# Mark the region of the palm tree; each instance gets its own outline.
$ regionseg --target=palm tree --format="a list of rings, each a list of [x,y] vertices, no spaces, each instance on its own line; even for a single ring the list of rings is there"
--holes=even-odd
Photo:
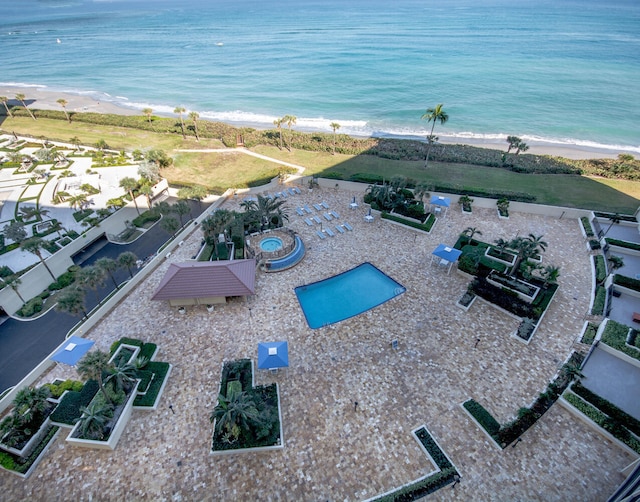
[[[154,111],[150,108],[147,107],[142,109],[142,114],[146,116],[147,116],[149,124],[151,124],[151,119],[153,112]]]
[[[197,121],[200,117],[198,113],[194,111],[193,111],[189,113],[189,118],[193,121],[194,125],[194,132],[196,140],[197,141],[199,142],[198,129],[197,125]]]
[[[146,182],[141,185],[139,189],[139,193],[145,196],[147,201],[147,205],[150,210],[152,207],[152,203],[153,189],[151,184],[147,182]]]
[[[98,383],[100,390],[108,403],[113,404],[111,399],[104,388],[104,383],[103,376],[114,366],[109,361],[109,355],[106,353],[99,350],[89,352],[78,362],[76,369],[79,375],[86,380],[94,380]]]
[[[26,387],[21,389],[16,395],[13,402],[14,408],[13,412],[19,415],[26,422],[30,422],[35,416],[42,415],[47,408],[48,404],[47,398],[51,395],[48,387],[41,386],[43,387],[36,388]]]
[[[33,120],[36,120],[36,118],[29,108],[27,106],[25,102],[26,98],[24,94],[20,93],[19,93],[15,95],[16,99],[21,102],[26,111],[27,111]]]
[[[81,193],[70,197],[68,200],[69,206],[75,210],[79,207],[82,208],[87,201],[87,196],[85,193]]]
[[[56,311],[68,313],[72,315],[77,315],[82,314],[82,318],[88,317],[84,302],[85,298],[84,290],[77,287],[73,286],[66,288],[56,295],[56,305],[55,307]]]
[[[432,121],[432,125],[430,133],[427,139],[428,143],[426,156],[425,159],[425,169],[427,166],[431,147],[434,140],[433,133],[436,121],[439,121],[441,125],[447,122],[448,118],[448,114],[443,110],[443,104],[437,104],[434,108],[430,108],[426,110],[425,114],[422,115],[421,119],[426,120],[428,123]]]
[[[184,122],[182,114],[186,112],[185,108],[181,106],[179,106],[174,109],[174,113],[178,114],[180,119],[182,135],[183,135],[183,139],[186,139],[185,128]]]
[[[542,271],[542,275],[544,279],[544,288],[549,284],[557,283],[558,278],[560,274],[559,271],[559,267],[551,265],[547,265]]]
[[[3,279],[4,283],[12,289],[16,294],[24,305],[26,302],[20,293],[18,289],[21,283],[20,277],[14,274],[11,275]]]
[[[121,390],[127,392],[130,387],[131,383],[135,381],[137,377],[137,372],[138,370],[136,365],[127,363],[113,367],[108,370],[109,374],[105,381],[105,383],[111,384],[113,388],[116,392]]]
[[[113,283],[115,288],[118,289],[119,285],[117,282],[113,273],[119,268],[118,263],[114,259],[107,257],[102,257],[96,260],[95,265],[109,275]]]
[[[20,214],[24,221],[28,221],[34,218],[41,221],[43,217],[48,215],[50,212],[49,210],[44,208],[40,208],[36,206],[27,206],[19,209]]]
[[[531,233],[526,238],[533,244],[536,255],[547,250],[548,243],[542,240],[543,235],[537,236]]]
[[[134,194],[134,190],[138,188],[138,182],[134,178],[128,177],[124,177],[119,181],[119,186],[129,193],[129,195],[134,203],[138,216],[140,213]]]
[[[13,115],[9,107],[8,106],[8,98],[5,96],[0,96],[0,100],[4,106],[6,111],[9,116],[9,117],[13,118]]]
[[[517,149],[519,144],[522,142],[522,139],[516,136],[507,136],[506,142],[507,140],[508,144],[508,149],[506,153],[510,153],[512,149]]]
[[[624,265],[624,260],[623,258],[619,256],[612,255],[610,256],[609,256],[608,260],[611,266],[612,270],[616,270],[623,267]]]
[[[135,266],[138,259],[134,253],[130,251],[126,251],[117,256],[117,260],[118,264],[122,267],[126,267],[127,268],[131,278],[133,278],[132,267]]]
[[[80,149],[81,141],[77,136],[73,136],[75,137],[70,138],[69,143],[76,147],[76,151]]]
[[[276,126],[279,133],[279,148],[281,151],[283,146],[282,129],[282,125],[284,122],[284,118],[276,118],[273,123]]]
[[[474,236],[477,235],[482,235],[482,232],[475,227],[468,227],[463,231],[463,235],[464,235],[468,238],[467,242],[470,244],[472,241]]]
[[[218,397],[218,404],[210,415],[210,422],[215,422],[216,432],[221,433],[226,432],[228,438],[232,441],[237,440],[242,431],[249,431],[252,427],[262,425],[262,420],[255,399],[245,391],[240,392],[233,392],[230,396],[226,397],[221,394]]]
[[[536,253],[536,246],[530,239],[519,236],[509,242],[508,247],[516,252],[516,259],[510,275],[515,277],[518,272],[521,263],[527,260]]]
[[[283,117],[283,121],[286,122],[287,125],[289,129],[290,133],[289,143],[288,150],[291,151],[292,145],[292,141],[293,137],[292,132],[292,125],[296,124],[297,117],[292,115],[285,115],[285,117]]]
[[[335,122],[332,122],[330,125],[333,131],[333,153],[331,154],[335,155],[336,145],[336,132],[339,128],[340,130],[340,124]]]
[[[201,223],[202,229],[206,242],[214,247],[214,252],[218,257],[217,250],[218,236],[224,233],[235,218],[235,214],[231,211],[223,209],[219,209]]]
[[[190,214],[191,210],[189,205],[186,201],[181,199],[174,203],[172,207],[173,211],[179,216],[180,222],[180,226],[184,225],[183,224],[183,216]]]
[[[55,276],[49,268],[42,254],[42,250],[44,246],[44,239],[37,237],[32,237],[20,243],[20,248],[26,251],[34,254],[38,257],[41,262],[45,267],[54,281],[57,280]]]
[[[171,235],[172,238],[175,237],[176,232],[180,227],[180,223],[175,217],[171,216],[164,216],[160,222],[161,228]]]
[[[97,291],[99,287],[103,286],[106,276],[106,271],[96,265],[91,266],[86,266],[79,269],[76,273],[76,278],[77,284],[88,287],[96,292],[96,296],[98,303],[101,301]]]
[[[66,107],[68,103],[68,101],[62,98],[61,98],[57,100],[57,103],[61,106],[63,110],[65,115],[68,122],[71,123],[71,120],[69,115],[66,109]]]
[[[429,198],[429,185],[423,182],[419,182],[421,183],[417,183],[413,191],[414,193],[414,197],[419,200],[420,200],[420,202],[424,203],[424,199],[425,197]]]
[[[608,217],[608,218],[611,222],[604,234],[604,236],[606,236],[613,226],[615,224],[619,224],[622,220],[622,218],[619,213],[616,213]]]
[[[17,243],[21,243],[25,240],[27,236],[27,232],[24,228],[24,223],[20,221],[16,220],[12,220],[9,224],[3,227],[3,231],[6,238],[11,240]]]
[[[76,421],[79,424],[80,436],[86,439],[97,440],[103,440],[105,436],[105,427],[110,419],[113,417],[113,406],[109,404],[102,404],[95,402],[88,407],[81,407],[80,410],[82,414]]]

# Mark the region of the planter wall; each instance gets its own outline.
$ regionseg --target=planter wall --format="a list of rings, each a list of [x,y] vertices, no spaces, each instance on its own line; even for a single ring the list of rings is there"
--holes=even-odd
[[[110,450],[115,450],[116,446],[130,419],[133,408],[133,403],[137,394],[137,389],[140,382],[138,380],[129,396],[122,412],[112,430],[108,440],[104,441],[84,439],[73,437],[79,427],[79,423],[75,425],[66,439],[67,442],[74,446],[97,449]]]
[[[47,417],[36,433],[32,436],[22,449],[17,449],[0,443],[0,449],[1,449],[24,458],[28,457],[33,450],[40,442],[49,425],[52,425],[48,417]]]

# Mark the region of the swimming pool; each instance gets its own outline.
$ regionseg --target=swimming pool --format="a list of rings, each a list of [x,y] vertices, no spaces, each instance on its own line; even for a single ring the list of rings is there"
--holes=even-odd
[[[406,288],[385,274],[369,262],[365,262],[359,266],[327,279],[295,288],[295,292],[310,328],[315,329],[342,321],[367,311],[405,292]]]

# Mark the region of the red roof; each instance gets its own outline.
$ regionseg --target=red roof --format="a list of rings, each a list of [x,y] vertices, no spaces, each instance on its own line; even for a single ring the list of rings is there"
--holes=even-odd
[[[243,296],[255,294],[255,278],[256,264],[255,259],[246,259],[242,260],[201,262],[193,261],[181,263],[172,263],[151,299],[153,300],[165,300],[216,297]]]

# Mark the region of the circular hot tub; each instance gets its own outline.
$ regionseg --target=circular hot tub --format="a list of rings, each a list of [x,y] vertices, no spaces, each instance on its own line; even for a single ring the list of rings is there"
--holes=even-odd
[[[272,253],[282,249],[283,245],[283,241],[278,237],[267,237],[269,238],[262,239],[259,244],[260,249],[265,252]]]

